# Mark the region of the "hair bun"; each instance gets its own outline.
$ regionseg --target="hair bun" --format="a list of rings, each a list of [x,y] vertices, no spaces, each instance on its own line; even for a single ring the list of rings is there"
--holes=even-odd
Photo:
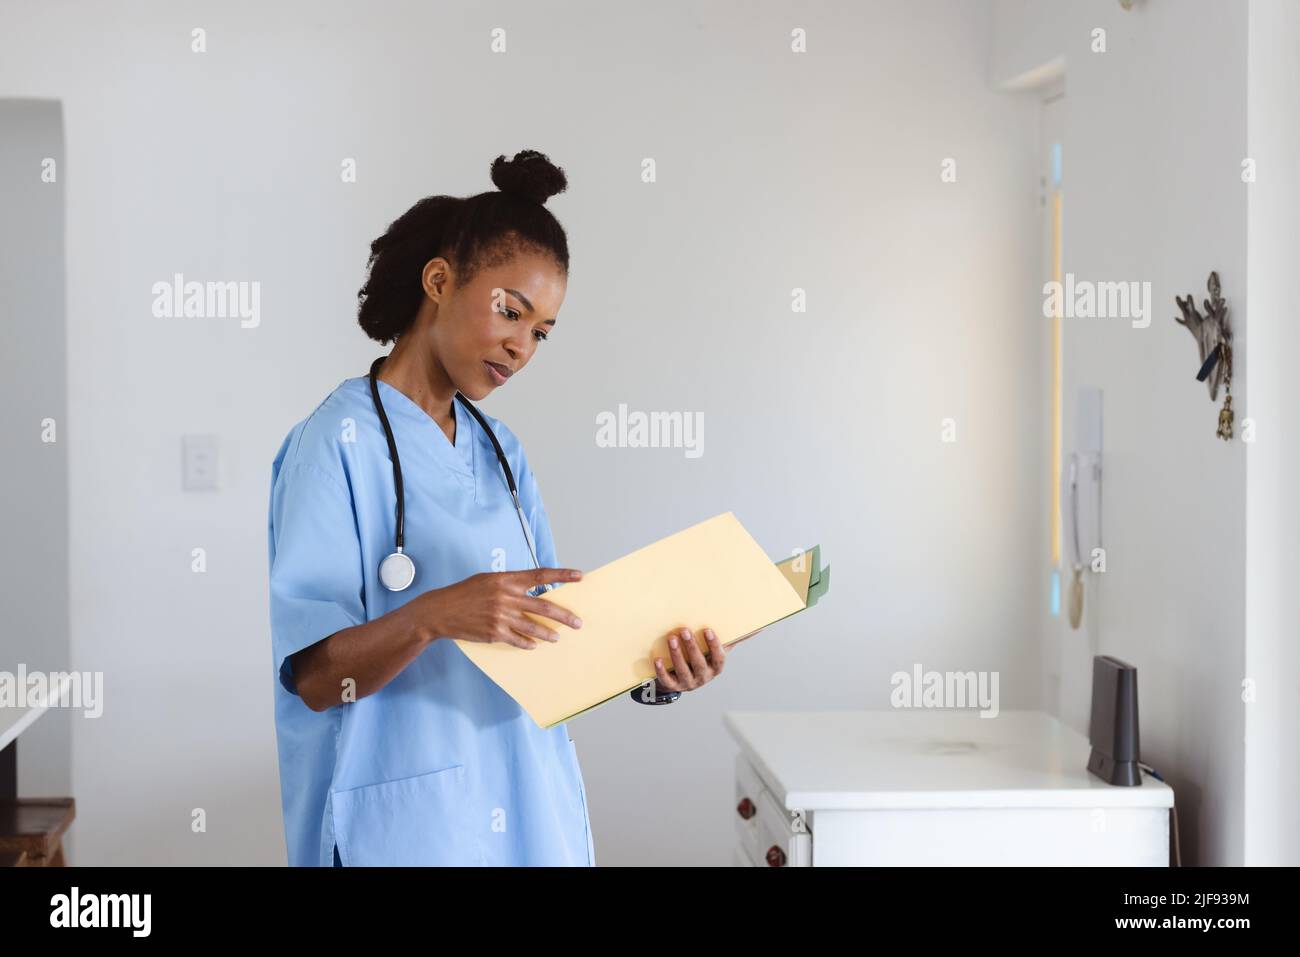
[[[542,153],[532,150],[525,150],[515,154],[513,159],[507,160],[504,155],[498,156],[491,165],[491,179],[501,192],[518,195],[543,205],[549,197],[567,189],[567,179],[563,170],[555,165]]]

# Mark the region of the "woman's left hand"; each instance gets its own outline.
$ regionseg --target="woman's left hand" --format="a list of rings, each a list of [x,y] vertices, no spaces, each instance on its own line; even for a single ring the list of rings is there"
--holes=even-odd
[[[659,692],[696,690],[715,678],[723,672],[727,652],[711,628],[704,628],[703,634],[709,649],[707,655],[701,651],[691,630],[684,628],[671,632],[668,637],[671,672],[662,658],[655,657],[656,683]]]

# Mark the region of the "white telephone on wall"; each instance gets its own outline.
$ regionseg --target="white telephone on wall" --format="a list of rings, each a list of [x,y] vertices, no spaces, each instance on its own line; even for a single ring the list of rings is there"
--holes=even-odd
[[[1104,570],[1104,553],[1102,549],[1102,394],[1099,388],[1084,386],[1078,389],[1075,449],[1067,457],[1062,470],[1061,518],[1065,545],[1065,558],[1072,570],[1069,595],[1069,619],[1072,628],[1077,629],[1082,619],[1084,592],[1084,572]]]

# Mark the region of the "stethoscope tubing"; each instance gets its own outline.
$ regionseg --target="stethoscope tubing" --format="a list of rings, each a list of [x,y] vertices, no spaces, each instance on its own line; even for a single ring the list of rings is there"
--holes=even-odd
[[[404,486],[400,460],[395,437],[379,394],[378,385],[378,373],[387,357],[380,357],[373,362],[368,375],[372,398],[387,442],[393,471],[396,500],[395,541],[397,554],[404,554],[404,521],[405,515]],[[514,476],[500,443],[480,411],[463,395],[457,390],[454,397],[465,406],[488,436],[505,477],[534,567],[541,568],[534,543],[525,520]],[[548,590],[549,586],[541,585],[540,590]]]

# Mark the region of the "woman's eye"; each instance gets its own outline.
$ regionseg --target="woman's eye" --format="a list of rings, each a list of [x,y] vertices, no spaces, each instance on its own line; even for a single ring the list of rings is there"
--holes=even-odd
[[[502,307],[501,312],[512,321],[516,321],[521,317],[521,313],[508,307]],[[548,339],[548,334],[541,330],[534,330],[534,336],[539,341],[544,341]]]

